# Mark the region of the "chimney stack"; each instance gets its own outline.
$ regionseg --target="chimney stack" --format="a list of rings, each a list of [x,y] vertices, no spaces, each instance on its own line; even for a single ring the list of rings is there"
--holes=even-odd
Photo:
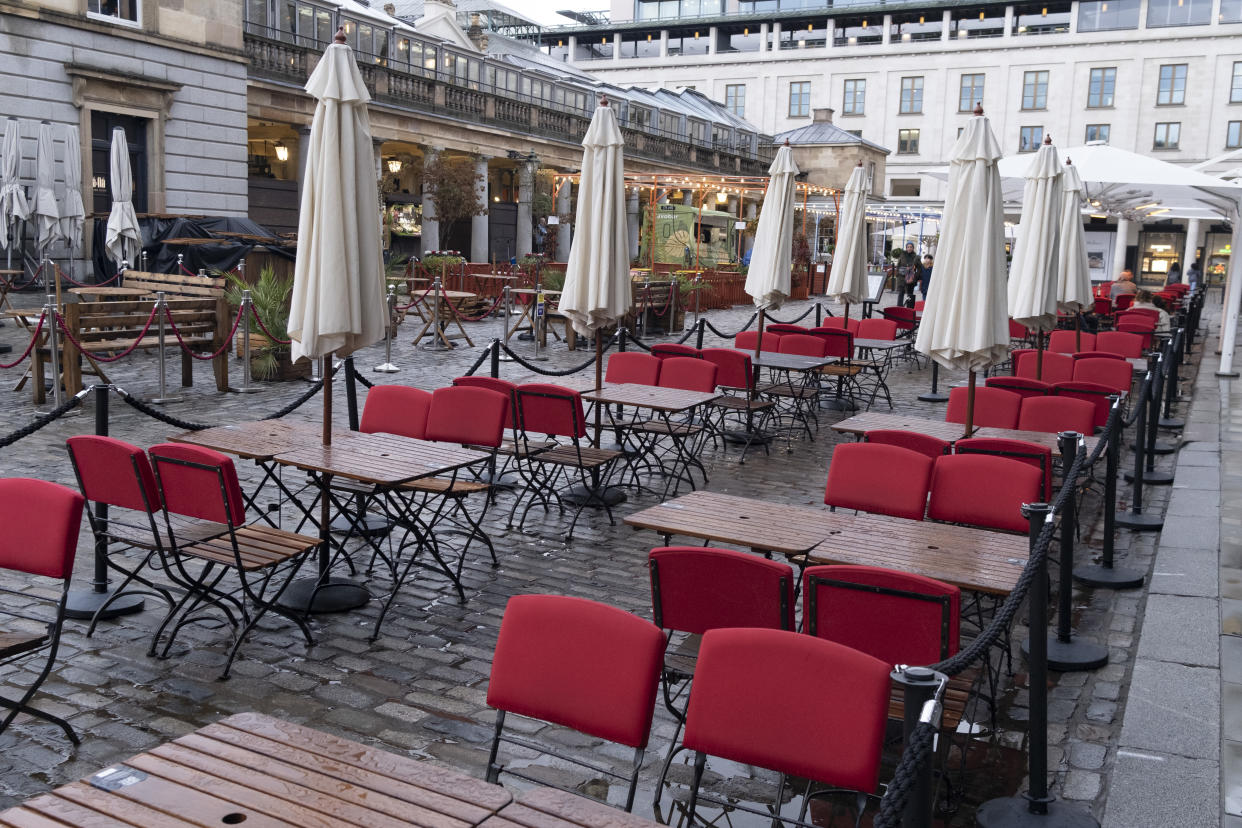
[[[826,107],[824,108],[817,108],[812,111],[814,123],[832,123],[835,110],[831,108]]]

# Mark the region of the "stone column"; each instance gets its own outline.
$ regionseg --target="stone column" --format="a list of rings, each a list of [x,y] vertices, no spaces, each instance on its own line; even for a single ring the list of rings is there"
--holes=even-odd
[[[637,259],[639,253],[641,220],[640,205],[640,192],[636,189],[627,194],[626,207],[629,255],[631,260]]]
[[[532,205],[534,186],[534,174],[537,161],[522,161],[519,165],[519,194],[516,219],[515,244],[516,255],[519,259],[532,252],[532,235],[533,231],[532,220]]]
[[[435,203],[430,190],[424,180],[422,187],[422,222],[421,251],[423,255],[431,251],[440,249],[440,232],[439,223],[436,219]],[[431,165],[438,157],[443,148],[433,147],[424,147],[424,167]]]
[[[1069,31],[1071,35],[1078,33],[1078,19],[1080,8],[1079,0],[1075,0],[1071,3]],[[1215,18],[1211,21],[1215,24]]]
[[[489,217],[486,212],[481,215],[473,216],[471,220],[471,232],[470,261],[476,263],[486,263],[489,259]],[[476,191],[480,202],[486,211],[489,205],[488,194],[489,190],[488,167],[489,156],[478,156],[475,160]]]
[[[717,40],[719,35],[718,28],[714,26],[709,28],[709,37],[708,52],[711,56],[717,54],[718,50],[718,44]]]
[[[1117,224],[1114,252],[1111,273],[1106,274],[1109,280],[1115,280],[1125,267],[1125,256],[1131,229],[1131,223],[1128,219],[1120,218]],[[1135,274],[1136,283],[1139,275]]]
[[[1007,5],[1005,8],[1003,37],[1012,37],[1013,33],[1015,15],[1013,5]]]
[[[771,30],[772,34],[771,41],[771,50],[774,52],[779,53],[781,48],[781,41],[782,25],[778,20],[771,23]]]
[[[768,51],[768,45],[769,23],[762,23],[760,27],[760,41],[759,52],[762,53]]]
[[[613,54],[612,59],[615,63],[621,61],[622,39],[622,35],[619,33],[615,33],[613,41]]]
[[[882,16],[882,43],[885,45],[889,45],[891,41],[892,15],[890,14],[886,14]]]
[[[949,41],[952,21],[952,12],[949,10],[944,10],[942,18],[942,30],[940,39],[942,42]]]
[[[668,58],[668,29],[662,29],[660,33],[659,58]]]
[[[555,255],[557,261],[567,262],[570,254],[572,235],[574,229],[571,202],[573,185],[572,181],[566,180],[561,183],[555,199],[555,211],[561,222],[558,226],[557,239]]]
[[[1190,265],[1195,259],[1196,248],[1198,247],[1201,234],[1201,224],[1199,219],[1188,219],[1184,250],[1180,261],[1182,272],[1181,281],[1187,282],[1186,273]]]

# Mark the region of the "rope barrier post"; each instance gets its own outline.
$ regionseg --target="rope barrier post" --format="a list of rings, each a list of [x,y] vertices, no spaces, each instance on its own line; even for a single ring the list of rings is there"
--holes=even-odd
[[[976,813],[976,824],[982,828],[1013,828],[1017,826],[1040,826],[1046,828],[1098,828],[1098,822],[1087,812],[1057,800],[1048,793],[1047,754],[1048,697],[1047,682],[1047,634],[1048,573],[1046,565],[1037,568],[1031,581],[1028,599],[1030,639],[1030,652],[1028,658],[1029,721],[1028,792],[1024,795],[993,799],[982,804]],[[1023,509],[1029,521],[1029,535],[1032,557],[1036,554],[1037,541],[1051,510],[1047,503],[1026,504]]]
[[[144,601],[140,594],[119,594],[108,589],[107,540],[101,537],[96,537],[94,548],[94,570],[90,589],[70,591],[64,611],[67,617],[78,619],[95,618],[101,620],[141,611],[144,607]],[[109,436],[109,395],[113,389],[107,385],[96,385],[92,388],[95,405],[95,435]],[[106,523],[109,511],[108,504],[97,502],[94,507],[94,517],[96,521]]]
[[[1170,343],[1171,360],[1169,385],[1165,388],[1164,407],[1163,416],[1159,419],[1158,424],[1160,428],[1173,430],[1182,429],[1185,425],[1185,419],[1173,417],[1173,404],[1180,397],[1179,386],[1181,379],[1179,373],[1183,359],[1186,327],[1178,327]]]
[[[543,290],[542,283],[537,271],[535,290],[535,306],[532,319],[532,337],[534,341],[534,350],[533,361],[547,361],[548,357],[542,353],[541,341],[546,337],[545,328],[545,296]]]
[[[1157,357],[1155,381],[1147,413],[1146,434],[1142,435],[1136,432],[1135,440],[1146,439],[1145,454],[1146,463],[1142,481],[1148,485],[1171,485],[1175,479],[1172,471],[1156,471],[1154,462],[1157,454],[1170,454],[1176,451],[1176,445],[1158,440],[1158,425],[1161,412],[1164,383],[1168,364],[1163,354]]]
[[[1145,459],[1145,441],[1136,438],[1134,445],[1134,473],[1125,475],[1125,479],[1133,483],[1131,510],[1116,517],[1116,527],[1138,531],[1156,531],[1163,528],[1164,521],[1161,516],[1143,514],[1143,483]],[[1145,433],[1147,426],[1148,398],[1153,380],[1153,371],[1150,367],[1143,386],[1143,395],[1137,402],[1138,407],[1135,428],[1136,436]]]
[[[60,317],[58,307],[52,294],[47,294],[44,309],[44,313],[50,322],[48,342],[49,346],[53,393],[53,408],[59,408],[62,403],[61,376],[61,357],[59,341],[59,323]]]
[[[909,746],[914,729],[919,724],[925,703],[935,698],[937,691],[949,678],[927,667],[899,665],[891,673],[891,680],[902,688],[904,716],[903,725],[903,746]],[[932,762],[924,762],[919,768],[913,788],[907,799],[902,820],[902,828],[931,828],[933,821],[933,804],[934,790]]]
[[[816,327],[822,327],[822,304],[818,300],[815,304]]]
[[[177,264],[178,270],[184,270],[184,254],[178,252],[177,257]]]
[[[490,358],[489,373],[492,378],[499,378],[499,365],[502,356],[501,351],[501,339],[493,339],[489,346]]]
[[[622,325],[619,331],[618,352],[626,352],[626,345],[628,334],[628,330]]]
[[[169,397],[167,393],[165,348],[166,338],[166,293],[160,290],[156,295],[155,310],[158,322],[157,332],[158,368],[158,377],[159,389],[158,396],[149,402],[160,405],[181,400],[181,396]]]
[[[392,361],[392,345],[395,323],[395,311],[396,301],[395,286],[390,284],[387,289],[386,300],[387,316],[385,342],[385,358],[384,363],[373,368],[373,372],[384,373],[395,373],[400,370]]]
[[[500,361],[511,361],[512,359],[509,355],[504,352],[498,343],[506,343],[509,335],[510,313],[511,299],[510,286],[506,283],[502,288],[502,292],[503,314],[497,314],[501,321],[501,328],[500,335],[496,349],[496,355],[494,358]]]
[[[251,386],[252,375],[251,370],[251,323],[252,307],[251,292],[247,290],[242,290],[242,305],[240,310],[242,321],[242,355],[243,369],[242,386],[238,391],[243,394],[254,393],[260,390]]]
[[[1122,423],[1120,395],[1113,395],[1109,429],[1105,437],[1107,441],[1105,453],[1106,463],[1103,503],[1103,535],[1101,564],[1085,564],[1073,569],[1073,578],[1084,585],[1102,588],[1124,589],[1141,587],[1145,579],[1144,574],[1132,569],[1114,568],[1116,517],[1117,477],[1119,472]]]
[[[938,383],[939,363],[935,360],[931,358],[932,368],[931,391],[920,395],[916,398],[921,401],[938,403],[943,402],[948,402],[949,396],[938,391]]]
[[[695,327],[696,329],[696,348],[700,350],[703,348],[705,329],[705,320],[701,319],[696,319]]]
[[[143,272],[148,272],[148,253],[143,249],[140,253],[140,267]]]

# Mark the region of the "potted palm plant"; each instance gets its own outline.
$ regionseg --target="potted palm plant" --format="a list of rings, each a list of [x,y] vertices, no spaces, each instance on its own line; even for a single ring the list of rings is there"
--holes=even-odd
[[[225,298],[235,309],[241,306],[244,291],[249,289],[253,310],[271,336],[252,320],[250,341],[251,377],[260,380],[284,380],[309,377],[310,362],[304,359],[296,363],[291,362],[290,345],[275,340],[288,340],[289,300],[293,285],[292,279],[278,277],[270,266],[264,266],[258,279],[253,285],[234,273],[226,274],[228,281]],[[240,332],[235,341],[238,357],[244,353]]]

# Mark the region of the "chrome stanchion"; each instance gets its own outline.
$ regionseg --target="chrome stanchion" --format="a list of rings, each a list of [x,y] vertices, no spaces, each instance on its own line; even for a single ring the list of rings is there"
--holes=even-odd
[[[177,256],[177,261],[178,269],[181,270],[184,265],[184,254],[178,253]]]
[[[373,368],[373,372],[386,373],[397,373],[400,369],[392,363],[392,347],[393,331],[395,324],[395,306],[396,302],[395,287],[389,284],[386,297],[387,319],[385,341],[385,359],[384,363]]]
[[[541,282],[537,278],[535,289],[535,306],[532,321],[532,334],[534,342],[534,354],[532,358],[535,361],[547,361],[548,357],[542,353],[541,340],[546,335],[545,316],[545,298]]]
[[[47,294],[43,311],[49,327],[48,341],[50,354],[50,364],[52,376],[53,398],[53,408],[59,408],[62,403],[61,376],[61,356],[59,352],[58,309],[54,295]]]
[[[148,272],[148,253],[144,250],[140,252],[140,264],[142,272]]]
[[[149,401],[154,404],[161,404],[180,401],[181,397],[169,397],[166,388],[166,364],[165,355],[166,333],[166,294],[160,290],[156,295],[155,309],[158,324],[157,331],[158,344],[157,349],[159,354],[158,365],[158,375],[159,389],[158,396]]]
[[[501,320],[501,331],[498,343],[507,344],[507,338],[509,330],[510,318],[510,305],[511,301],[510,286],[506,284],[502,289],[503,314],[498,315]],[[497,349],[497,355],[495,358],[499,361],[511,361],[512,359],[498,344]]]
[[[251,294],[250,290],[242,290],[242,304],[239,311],[242,315],[242,324],[241,328],[243,372],[242,387],[237,391],[244,394],[257,392],[259,389],[251,387],[251,315],[252,311]]]
[[[441,351],[451,350],[453,346],[447,340],[447,334],[441,326],[441,306],[440,299],[443,283],[441,277],[437,277],[433,280],[432,289],[433,294],[431,312],[432,316],[431,341],[421,346],[424,350]]]

